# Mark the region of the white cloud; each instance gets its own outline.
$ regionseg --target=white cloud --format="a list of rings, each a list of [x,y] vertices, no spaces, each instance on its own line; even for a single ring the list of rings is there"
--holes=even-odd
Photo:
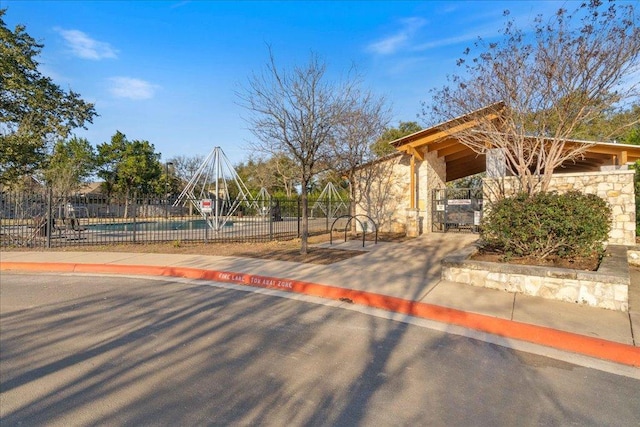
[[[84,59],[97,60],[108,58],[117,58],[117,51],[110,44],[93,39],[84,32],[77,30],[67,30],[59,28],[55,29],[64,39],[74,55]]]
[[[184,0],[173,4],[169,7],[172,9],[179,8],[190,4],[192,2],[188,0]]]
[[[435,40],[429,42],[414,46],[411,50],[418,51],[423,51],[437,48],[459,44],[476,40],[484,35],[476,33],[466,33],[468,34],[463,34],[453,37]]]
[[[394,34],[383,39],[373,43],[368,46],[368,50],[381,55],[388,55],[394,53],[405,45],[413,35],[416,32],[422,27],[427,24],[427,21],[418,17],[413,17],[402,20],[403,27]]]
[[[111,86],[109,90],[114,97],[121,98],[126,98],[134,100],[140,100],[149,99],[153,97],[158,86],[143,80],[127,77],[114,77],[109,79]]]

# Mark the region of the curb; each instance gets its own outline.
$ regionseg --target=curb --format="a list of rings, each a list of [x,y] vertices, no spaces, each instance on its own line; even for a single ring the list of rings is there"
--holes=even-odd
[[[525,323],[498,318],[379,294],[307,282],[243,273],[182,267],[108,264],[60,263],[15,262],[0,262],[0,271],[26,271],[37,272],[121,274],[174,277],[215,281],[286,291],[330,299],[339,300],[463,327],[486,333],[575,353],[634,367],[640,367],[640,348],[629,345]]]

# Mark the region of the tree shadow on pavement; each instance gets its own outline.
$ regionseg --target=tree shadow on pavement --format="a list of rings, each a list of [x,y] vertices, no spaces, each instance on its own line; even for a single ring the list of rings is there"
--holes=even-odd
[[[620,395],[631,395],[638,383],[611,375],[611,394],[590,395],[588,379],[572,365],[556,362],[547,373],[536,369],[548,359],[530,356],[524,364],[519,354],[505,348],[349,310],[274,296],[169,280],[148,280],[123,277],[29,276],[16,286],[2,283],[0,351],[0,424],[7,425],[25,424],[74,425],[404,425],[517,424],[563,424],[567,419],[583,425],[605,423],[606,419],[592,418],[599,405],[610,405],[623,420],[640,414],[620,401]],[[561,399],[565,392],[577,396],[570,403]]]

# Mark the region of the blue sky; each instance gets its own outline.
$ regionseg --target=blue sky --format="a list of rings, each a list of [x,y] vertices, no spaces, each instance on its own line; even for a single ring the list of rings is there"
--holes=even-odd
[[[312,51],[327,63],[331,79],[339,79],[354,63],[364,78],[364,86],[388,100],[392,113],[392,126],[401,121],[422,121],[418,116],[430,89],[444,85],[447,74],[458,72],[454,62],[478,36],[494,38],[504,21],[502,12],[509,8],[512,17],[524,25],[540,13],[547,15],[563,5],[572,10],[578,2],[528,1],[441,1],[270,2],[174,1],[58,1],[0,0],[0,8],[8,8],[4,20],[11,29],[17,24],[25,25],[29,34],[45,45],[40,60],[40,71],[62,87],[79,92],[84,99],[94,103],[99,115],[87,130],[78,129],[75,133],[96,145],[108,141],[118,129],[129,138],[150,141],[165,160],[177,155],[205,155],[219,145],[233,164],[243,161],[251,154],[247,147],[253,138],[242,118],[246,113],[238,104],[236,93],[254,72],[263,71],[270,45],[280,69],[306,64]]]

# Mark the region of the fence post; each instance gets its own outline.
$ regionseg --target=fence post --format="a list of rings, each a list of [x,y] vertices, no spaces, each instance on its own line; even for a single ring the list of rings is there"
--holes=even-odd
[[[136,223],[137,211],[137,195],[134,191],[134,195],[132,203],[133,215],[133,241],[135,244],[136,240],[137,236],[136,237],[137,231]]]
[[[301,235],[301,230],[300,232],[301,224],[301,201],[299,196],[296,198],[297,202],[297,237],[299,238]]]
[[[273,200],[271,200],[269,204],[269,214],[268,212],[269,218],[269,241],[273,241],[273,224],[275,213],[273,204]]]
[[[207,244],[209,239],[209,229],[211,228],[209,224],[210,218],[209,220],[208,215],[210,214],[204,213],[205,226],[205,230],[204,243]]]
[[[328,205],[326,212],[326,223],[325,232],[329,230],[329,217],[331,214],[331,199],[330,199],[326,202]]]
[[[47,212],[45,228],[46,232],[46,247],[51,249],[51,235],[53,231],[53,224],[54,222],[52,216],[52,187],[48,187],[47,198]]]

